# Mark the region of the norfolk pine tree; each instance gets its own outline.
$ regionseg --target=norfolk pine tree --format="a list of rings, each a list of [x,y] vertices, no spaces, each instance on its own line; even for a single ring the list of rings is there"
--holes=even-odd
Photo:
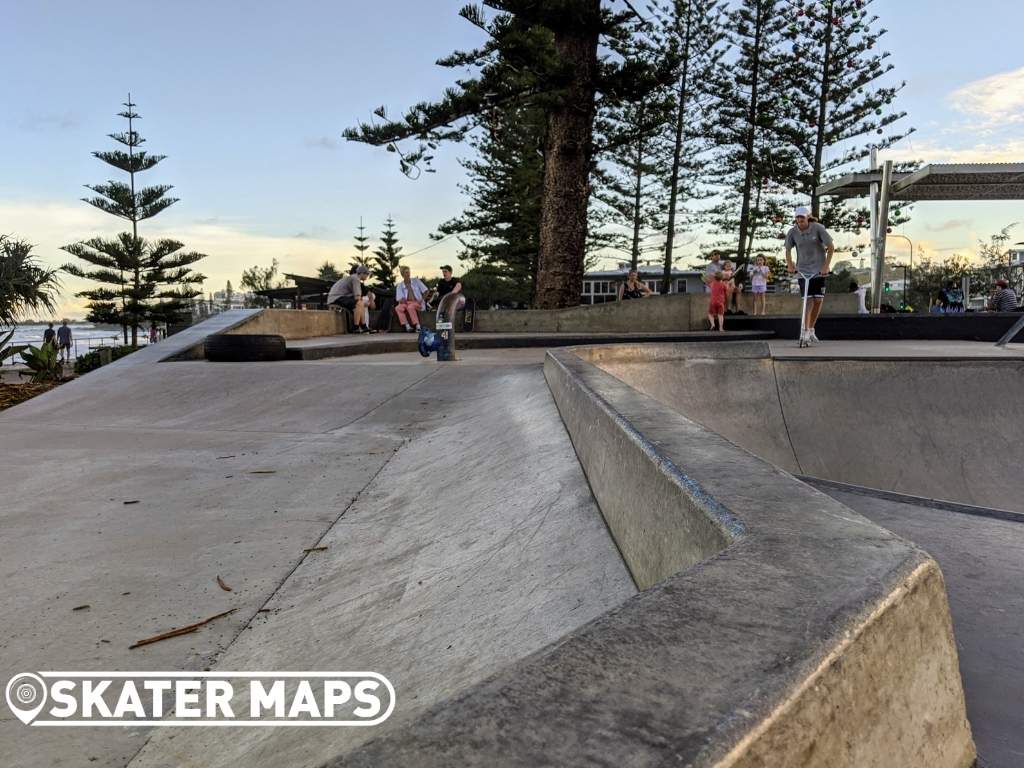
[[[578,306],[587,245],[587,217],[594,146],[592,134],[598,93],[626,93],[635,82],[636,68],[631,62],[597,58],[601,38],[618,35],[629,13],[618,14],[602,7],[601,0],[555,0],[539,3],[528,0],[488,0],[483,4],[498,11],[497,17],[487,20],[482,6],[466,5],[459,14],[490,36],[481,48],[468,52],[458,52],[438,62],[441,66],[476,69],[477,76],[459,80],[440,102],[417,104],[398,121],[389,121],[383,106],[374,113],[384,122],[379,125],[362,124],[345,132],[346,138],[398,150],[395,141],[419,136],[419,148],[401,156],[402,169],[409,174],[430,161],[429,151],[442,140],[461,140],[471,129],[489,123],[499,109],[516,103],[539,106],[545,116],[544,171],[535,306],[542,309]]]
[[[96,238],[63,247],[65,251],[92,265],[93,269],[86,270],[72,263],[62,268],[70,274],[99,282],[100,287],[75,294],[90,299],[88,319],[95,322],[118,324],[131,329],[131,346],[138,347],[138,328],[148,322],[176,322],[193,298],[202,294],[192,287],[206,279],[189,268],[206,255],[193,252],[182,252],[183,244],[172,239],[146,240],[138,236],[138,223],[157,215],[178,200],[166,196],[171,186],[161,185],[136,189],[135,175],[155,167],[166,156],[150,155],[140,148],[145,141],[134,129],[133,121],[139,119],[129,95],[125,111],[117,115],[128,120],[128,132],[109,135],[117,142],[126,147],[128,151],[93,152],[93,156],[129,174],[129,184],[117,181],[87,187],[99,196],[83,200],[108,213],[132,222],[132,231],[119,234],[113,239]]]
[[[654,4],[657,17],[655,33],[675,64],[673,91],[674,119],[665,126],[669,131],[670,169],[666,180],[668,203],[662,294],[670,293],[677,230],[682,222],[692,223],[698,218],[693,210],[686,207],[687,202],[707,198],[712,193],[701,183],[707,171],[708,123],[713,117],[704,108],[708,101],[707,89],[722,55],[722,13],[719,0],[671,0],[663,5]]]
[[[437,239],[458,233],[463,248],[458,258],[473,265],[473,273],[463,278],[487,283],[490,294],[499,295],[507,303],[533,304],[539,246],[544,159],[543,155],[545,120],[543,112],[537,107],[514,105],[504,109],[486,130],[469,138],[470,145],[476,152],[476,158],[460,161],[470,180],[460,187],[471,202],[462,215],[440,225]]]
[[[403,248],[397,245],[398,239],[392,218],[389,216],[385,223],[385,228],[381,237],[382,246],[373,252],[371,271],[372,275],[377,281],[381,288],[392,291],[396,285],[396,275],[401,266],[401,259],[400,252]]]
[[[782,36],[787,24],[783,11],[789,4],[781,0],[741,0],[726,13],[727,25],[726,38],[733,48],[728,61],[719,67],[713,80],[714,106],[718,121],[713,131],[718,148],[713,172],[722,186],[724,203],[716,209],[718,231],[736,239],[736,259],[739,266],[745,264],[759,231],[768,218],[780,218],[781,205],[777,197],[783,188],[792,188],[798,171],[796,152],[781,133],[779,106],[785,84],[780,66]]]
[[[791,40],[793,49],[786,75],[792,86],[775,109],[789,118],[785,133],[798,151],[800,163],[796,189],[810,197],[812,214],[831,229],[856,230],[862,226],[866,213],[848,210],[834,197],[824,209],[816,191],[819,186],[836,176],[837,169],[859,163],[869,156],[871,148],[886,149],[914,131],[886,133],[886,129],[905,116],[904,112],[893,111],[890,106],[902,86],[877,86],[876,81],[893,69],[893,64],[884,64],[890,53],[874,51],[886,29],[876,29],[879,19],[869,11],[874,0],[834,0],[829,4],[788,9],[787,37]],[[828,148],[838,145],[843,149],[827,156]]]

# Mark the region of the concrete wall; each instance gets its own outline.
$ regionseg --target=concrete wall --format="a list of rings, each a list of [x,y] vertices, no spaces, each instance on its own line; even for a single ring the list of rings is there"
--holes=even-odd
[[[1021,425],[1014,404],[1024,398],[1024,361],[1013,359],[834,359],[770,356],[766,342],[735,342],[711,347],[685,344],[601,347],[580,352],[591,362],[653,398],[789,472],[890,491],[1012,511],[1024,511],[1024,479],[1019,470]]]
[[[476,329],[482,332],[517,333],[532,332],[665,332],[699,330],[706,330],[709,294],[697,293],[653,297],[643,300],[607,303],[561,310],[518,310],[478,311]],[[799,316],[803,297],[795,294],[768,295],[767,310],[769,314]],[[852,294],[841,294],[827,297],[822,314],[856,314],[858,308],[857,297]],[[743,299],[744,310],[752,314],[752,297],[746,295]]]
[[[347,317],[346,313],[333,310],[310,310],[264,309],[226,330],[225,334],[275,334],[283,336],[287,340],[294,340],[339,335],[348,332]]]

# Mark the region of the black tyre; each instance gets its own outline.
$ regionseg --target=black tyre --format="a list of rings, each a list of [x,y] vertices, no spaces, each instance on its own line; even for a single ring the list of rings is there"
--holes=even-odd
[[[208,336],[204,342],[204,355],[207,360],[215,362],[238,362],[277,361],[285,359],[286,345],[284,337],[279,335],[240,335],[225,334]]]

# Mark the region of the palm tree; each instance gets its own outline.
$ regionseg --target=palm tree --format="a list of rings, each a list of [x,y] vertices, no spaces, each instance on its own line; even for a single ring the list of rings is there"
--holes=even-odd
[[[29,312],[56,313],[55,298],[60,290],[59,269],[48,269],[40,265],[31,253],[33,246],[26,241],[0,234],[0,326],[12,326]]]

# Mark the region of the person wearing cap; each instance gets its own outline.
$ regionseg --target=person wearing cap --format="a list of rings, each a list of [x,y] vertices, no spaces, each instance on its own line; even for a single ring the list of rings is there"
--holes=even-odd
[[[715,250],[710,253],[710,262],[706,267],[702,279],[704,283],[704,289],[706,293],[711,291],[710,287],[716,273],[722,271],[723,267],[721,263],[721,251]]]
[[[800,341],[811,342],[819,342],[814,329],[822,308],[825,294],[825,276],[829,273],[834,251],[834,243],[827,230],[810,215],[810,210],[803,205],[795,209],[795,225],[788,233],[785,240],[785,250],[788,274],[799,273],[799,288],[802,295],[806,294],[810,302],[807,308],[807,315]],[[795,247],[797,254],[795,265],[792,256],[792,252]],[[806,286],[804,275],[813,275]]]
[[[462,291],[462,284],[458,278],[453,277],[453,268],[449,265],[442,265],[440,268],[442,272],[442,278],[438,283],[436,289],[430,297],[427,303],[434,304],[448,294]]]
[[[1008,285],[1007,281],[1003,279],[999,279],[996,283],[996,289],[991,299],[989,307],[991,311],[1000,312],[1011,312],[1017,310],[1017,298],[1015,293]]]
[[[369,274],[369,269],[362,265],[355,267],[354,272],[337,281],[332,287],[328,296],[328,305],[340,306],[353,312],[354,331],[360,333],[369,333],[369,328],[367,322],[366,304],[362,299],[362,283]]]

